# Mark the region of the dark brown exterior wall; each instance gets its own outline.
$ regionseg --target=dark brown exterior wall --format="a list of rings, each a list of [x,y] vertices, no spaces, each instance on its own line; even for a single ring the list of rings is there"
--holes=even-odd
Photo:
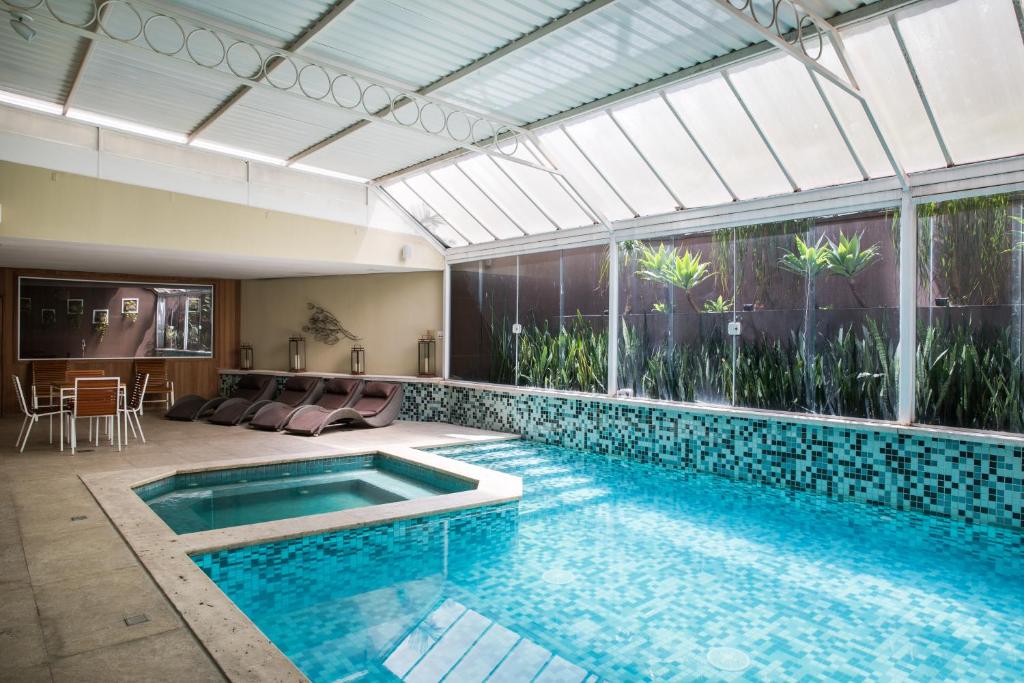
[[[19,304],[17,282],[20,276],[67,279],[90,279],[127,282],[208,283],[214,285],[214,356],[207,359],[184,358],[180,359],[168,358],[168,372],[178,396],[193,393],[212,396],[218,389],[218,368],[237,368],[240,327],[240,284],[238,280],[193,277],[179,278],[138,274],[118,274],[66,271],[24,270],[0,267],[0,298],[2,302],[0,313],[0,365],[3,371],[0,386],[0,410],[4,416],[16,414],[18,410],[11,380],[12,373],[18,375],[26,388],[31,376],[29,361],[17,361],[16,318]],[[133,360],[71,360],[72,366],[81,369],[102,369],[112,376],[119,376],[126,381],[130,380],[133,369]],[[112,327],[122,324],[120,313],[120,298],[117,298],[117,310],[110,306],[110,323]],[[82,326],[91,330],[91,305],[86,302]]]

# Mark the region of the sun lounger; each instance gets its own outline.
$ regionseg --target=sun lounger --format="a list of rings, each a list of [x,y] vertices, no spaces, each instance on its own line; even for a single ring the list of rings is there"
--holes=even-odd
[[[354,391],[351,399],[344,405],[332,408],[321,405],[303,408],[294,415],[285,428],[288,433],[311,436],[318,436],[325,428],[348,425],[376,427],[388,425],[396,418],[402,402],[402,387],[398,384],[375,382],[369,382],[364,385],[358,393]]]
[[[168,419],[190,421],[201,419],[211,414],[223,404],[231,399],[238,399],[250,402],[266,400],[272,396],[275,389],[274,378],[266,375],[248,374],[242,376],[237,384],[228,397],[222,397],[206,398],[196,394],[188,395],[176,401],[166,413],[164,417]]]
[[[273,377],[269,377],[270,381],[268,389],[255,398],[242,397],[230,398],[220,404],[208,419],[209,423],[227,426],[238,425],[251,419],[259,409],[271,402],[277,387],[276,382]],[[289,378],[289,382],[295,378]]]
[[[313,377],[291,377],[285,384],[279,396],[273,401],[260,408],[253,416],[249,426],[254,428],[271,431],[280,431],[297,410],[314,402],[320,397],[324,389],[322,379]]]

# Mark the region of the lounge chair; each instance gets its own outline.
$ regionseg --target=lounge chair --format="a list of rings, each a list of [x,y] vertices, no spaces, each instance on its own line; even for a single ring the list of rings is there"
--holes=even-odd
[[[304,409],[295,415],[285,428],[289,433],[313,436],[317,436],[327,427],[339,426],[382,427],[394,421],[400,411],[403,395],[403,390],[400,384],[380,382],[367,382],[364,387],[360,396],[347,407],[342,407],[332,411]]]
[[[176,420],[194,421],[208,416],[229,400],[240,399],[247,401],[264,401],[271,398],[276,388],[274,378],[267,375],[247,374],[242,376],[228,397],[218,396],[210,399],[194,394],[183,397],[177,401],[165,414],[164,418]]]
[[[304,406],[295,411],[284,426],[285,430],[295,434],[310,435],[316,435],[327,425],[339,410],[350,406],[362,396],[364,385],[362,380],[343,378],[336,378],[326,382],[322,396],[312,405]]]
[[[324,390],[323,379],[312,377],[296,377],[289,378],[276,400],[265,405],[256,412],[249,425],[254,428],[271,431],[280,431],[296,411],[320,398]]]

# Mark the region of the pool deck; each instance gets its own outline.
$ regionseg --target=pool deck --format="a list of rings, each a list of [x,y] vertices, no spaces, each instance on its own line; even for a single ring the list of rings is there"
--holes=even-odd
[[[388,428],[328,433],[316,439],[263,432],[243,428],[165,421],[150,414],[143,418],[148,444],[132,440],[122,453],[104,443],[74,455],[58,452],[47,443],[45,422],[37,425],[23,454],[12,449],[21,421],[17,418],[0,419],[0,563],[0,681],[91,681],[96,680],[201,681],[225,680],[225,676],[114,525],[80,478],[107,479],[102,473],[133,471],[127,478],[163,470],[203,468],[206,464],[261,459],[276,460],[331,454],[411,448],[471,441],[510,435],[443,424],[397,422]],[[278,680],[270,669],[232,672],[232,678]],[[148,620],[129,626],[124,619],[143,614]],[[243,636],[236,643],[242,655],[250,645]],[[230,637],[236,626],[226,622],[221,630]]]

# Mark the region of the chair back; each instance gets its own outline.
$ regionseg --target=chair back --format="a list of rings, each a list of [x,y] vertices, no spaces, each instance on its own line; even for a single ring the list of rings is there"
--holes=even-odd
[[[142,405],[144,396],[147,389],[149,378],[149,374],[136,374],[133,381],[132,387],[127,406],[129,410],[139,410]]]
[[[25,416],[31,415],[22,387],[19,377],[13,374],[11,375],[19,408]]]
[[[54,360],[50,361],[34,361],[31,363],[32,379],[32,385],[37,388],[37,392],[54,385],[60,384],[66,381],[66,375],[68,368],[68,361],[64,360]]]
[[[156,359],[135,359],[135,373],[149,375],[148,383],[155,387],[163,387],[168,384],[167,369],[167,364],[166,359],[160,358]]]
[[[118,411],[118,397],[121,383],[118,377],[80,377],[75,380],[74,417],[93,417],[117,415]]]
[[[67,383],[73,383],[79,378],[89,378],[104,377],[106,371],[100,370],[83,369],[81,370],[66,370],[64,380]]]

